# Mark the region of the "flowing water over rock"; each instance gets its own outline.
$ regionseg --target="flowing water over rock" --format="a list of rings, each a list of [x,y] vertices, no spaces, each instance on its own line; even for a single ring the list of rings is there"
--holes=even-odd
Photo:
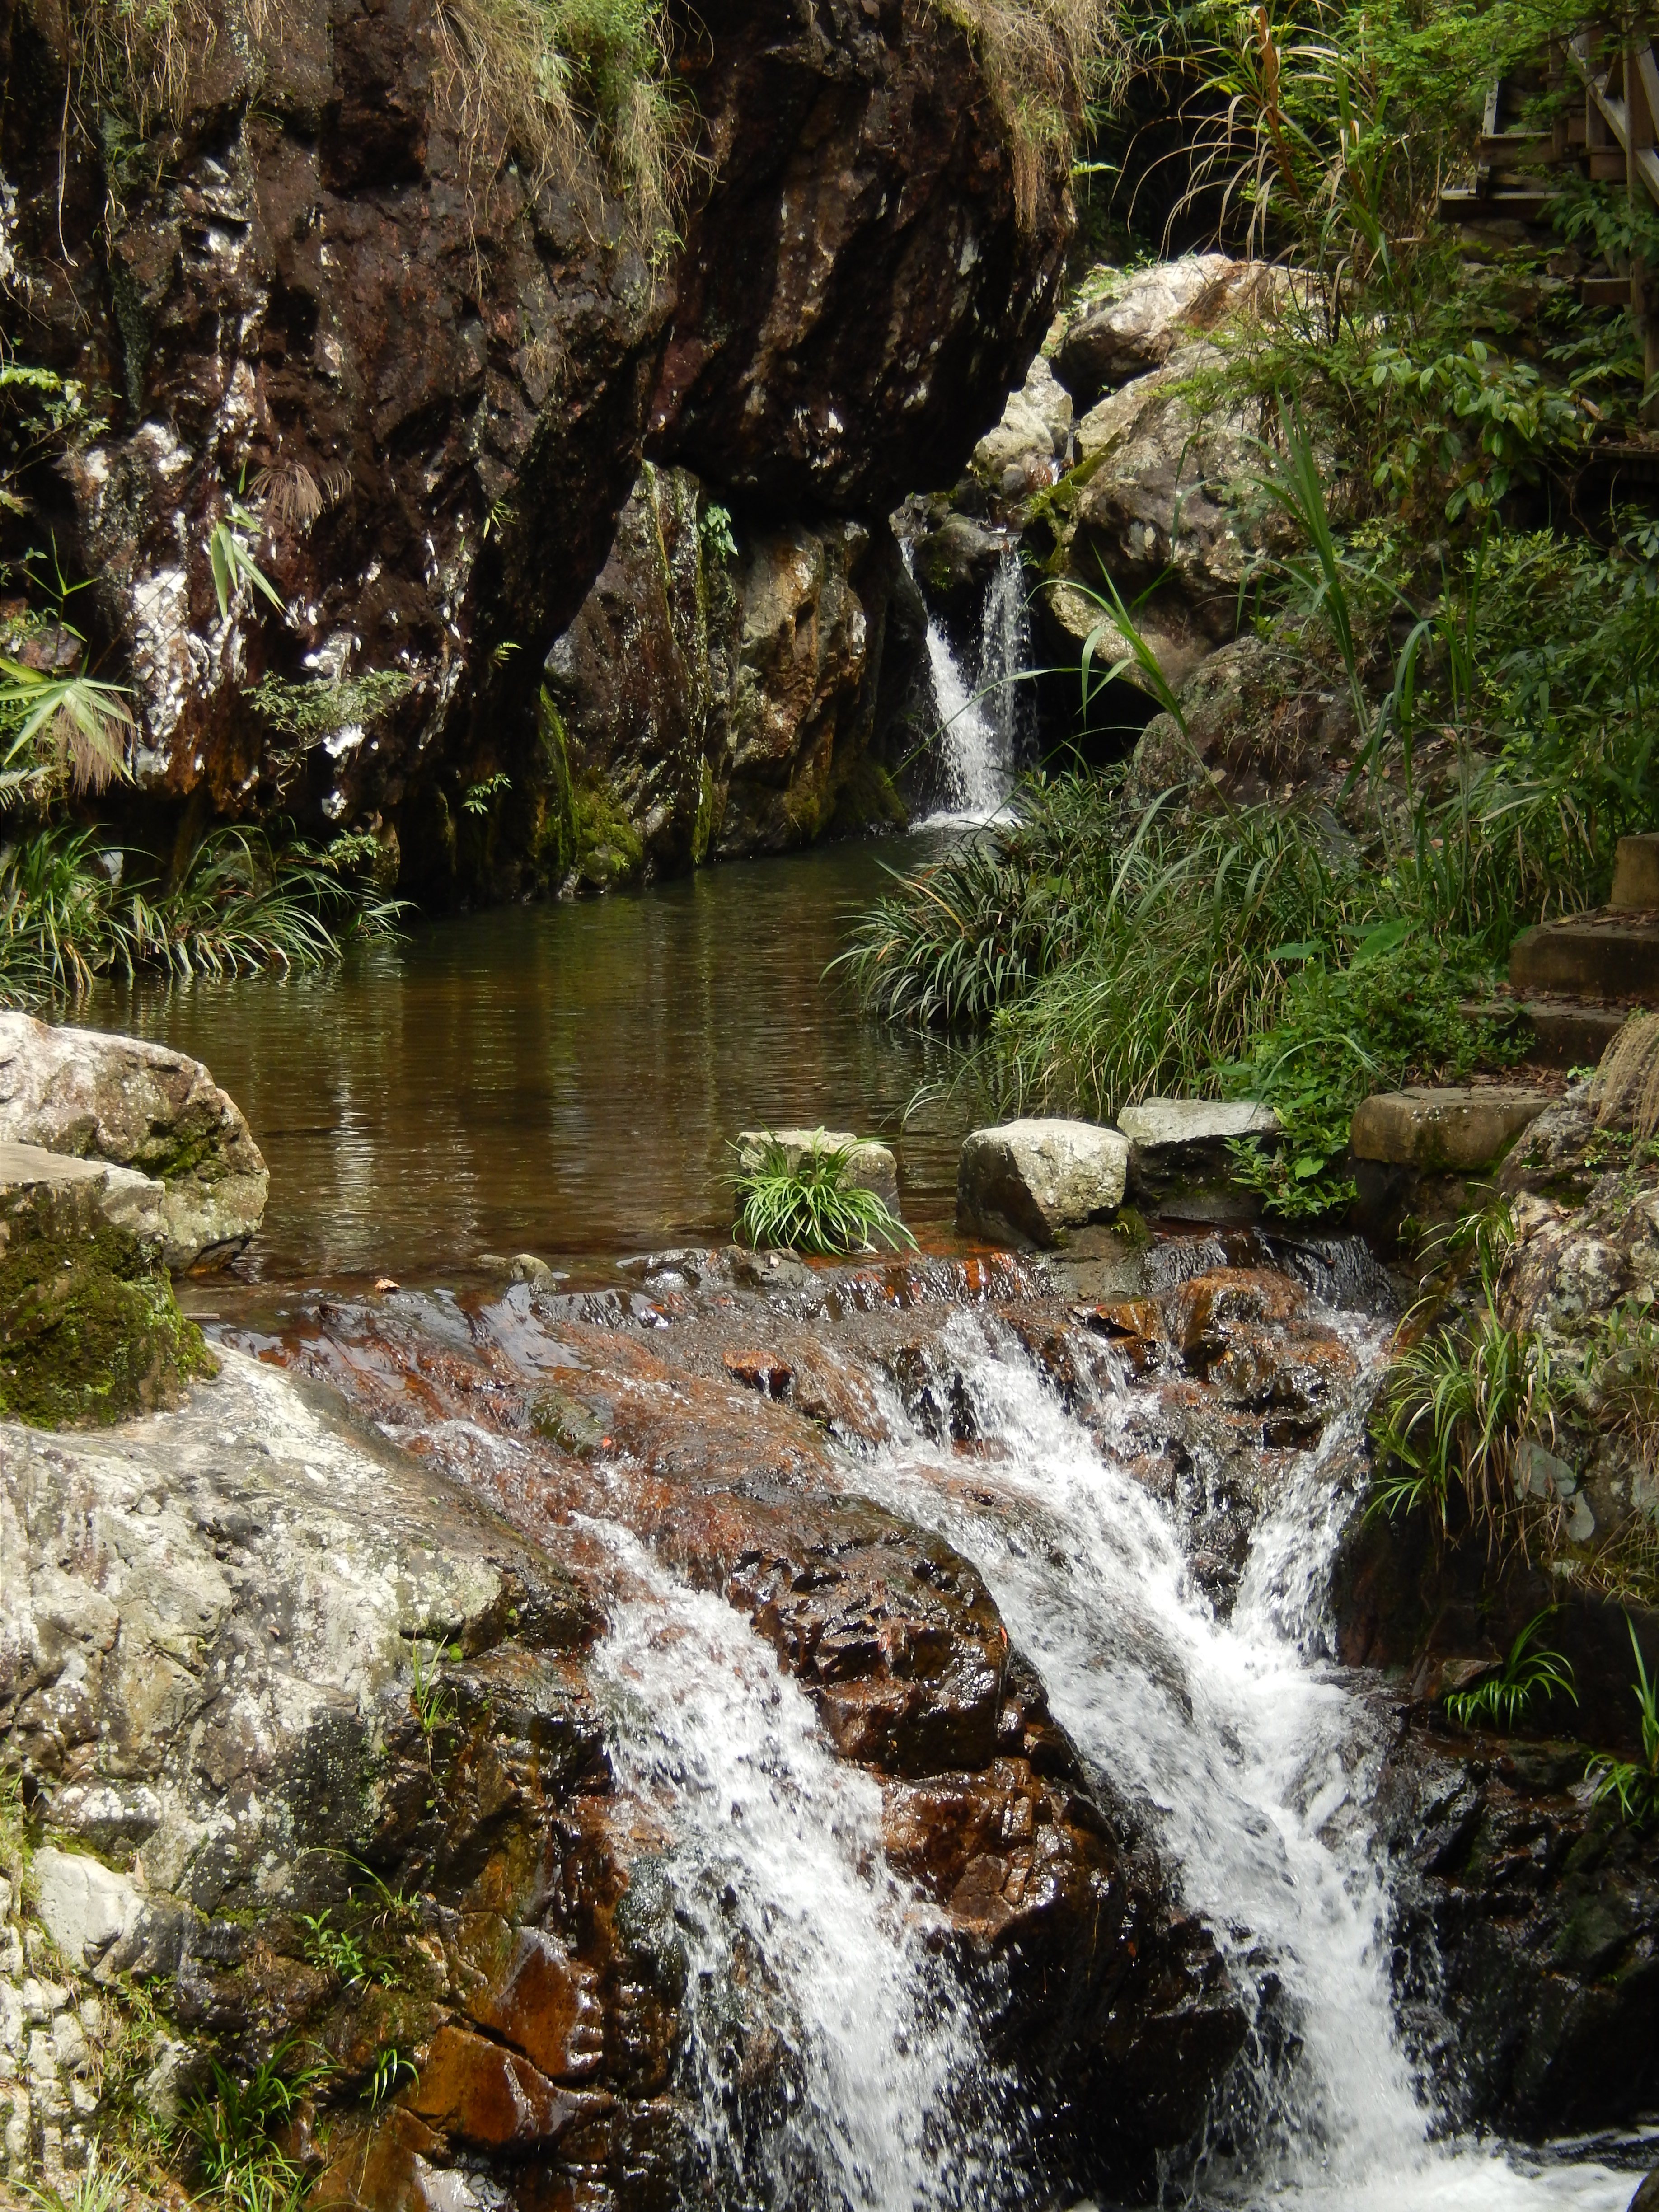
[[[927,826],[969,825],[986,823],[1006,804],[1024,757],[1032,720],[1029,674],[1032,661],[1028,588],[1019,554],[1012,549],[1005,553],[986,590],[976,668],[970,678],[935,615],[929,617],[927,636],[927,653],[940,725],[940,806],[927,817]]]
[[[771,1648],[720,1599],[678,1583],[623,1529],[605,1534],[630,1569],[635,1592],[614,1607],[598,1664],[612,1689],[617,1766],[624,1783],[659,1809],[674,1841],[662,1864],[688,1962],[688,2057],[707,2182],[726,2207],[815,2204],[890,2212],[994,2199],[1008,2147],[993,2136],[976,2141],[951,2116],[985,2065],[961,1990],[926,1942],[928,1915],[888,1869],[882,1850],[880,1788],[871,1776],[834,1758],[808,1697],[781,1668]],[[748,2047],[758,2038],[787,2052],[778,2079],[763,2074]]]
[[[453,1387],[494,1431],[539,1374],[569,1389],[555,1425],[580,1448],[553,1482],[493,1480],[492,1503],[558,1499],[611,1560],[599,1654],[617,1775],[661,1830],[649,1880],[664,1887],[687,1968],[678,2068],[702,2173],[721,2203],[852,2211],[1066,2203],[1079,2188],[1152,2182],[1101,2133],[1114,2096],[1146,2095],[1133,2052],[1151,2051],[1164,2082],[1215,2081],[1214,2095],[1154,2135],[1164,2201],[1393,2212],[1621,2212],[1633,2183],[1615,2164],[1448,2139],[1439,2087],[1413,2072],[1395,2021],[1390,1884],[1371,1800],[1399,1713],[1376,1682],[1331,1662],[1330,1565],[1364,1482],[1359,1434],[1384,1333],[1374,1321],[1306,1310],[1290,1280],[1233,1264],[1213,1238],[1162,1248],[1160,1327],[1190,1350],[1183,1370],[1147,1371],[1133,1338],[1099,1335],[1039,1273],[929,1265],[793,1274],[767,1292],[741,1259],[683,1253],[622,1301],[525,1294],[442,1324],[496,1379]],[[1013,1736],[1066,1770],[1141,1865],[1160,1864],[1218,1951],[1221,1984],[1179,2002],[1219,2026],[1167,2039],[1151,2014],[1103,2075],[1075,2074],[1077,2051],[1110,2046],[1098,2027],[1019,2028],[1044,1924],[1007,1900],[1036,1896],[1045,1814],[999,1753],[877,1752],[838,1699],[902,1690],[896,1622],[881,1625],[908,1557],[930,1586],[975,1569],[1008,1636]],[[1193,1398],[1244,1437],[1267,1433],[1234,1387],[1251,1359],[1262,1407],[1297,1391],[1316,1439],[1304,1449],[1257,1449],[1243,1570],[1218,1583],[1202,1571],[1206,1506],[1161,1492],[1146,1452],[1152,1431],[1194,1452],[1201,1490],[1237,1481],[1237,1468],[1194,1441]],[[363,1375],[441,1374],[428,1321],[397,1351],[368,1310],[333,1337]],[[884,1510],[885,1583],[849,1584],[842,1517],[858,1497]],[[477,1455],[424,1413],[424,1446],[466,1480]],[[1042,1975],[1079,1970],[1065,1936]],[[952,1845],[950,1824],[966,1819],[979,1842]]]

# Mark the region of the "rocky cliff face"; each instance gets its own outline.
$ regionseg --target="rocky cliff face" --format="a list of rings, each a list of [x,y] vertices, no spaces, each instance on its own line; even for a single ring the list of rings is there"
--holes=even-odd
[[[142,793],[197,816],[289,811],[395,836],[417,887],[481,877],[501,888],[568,873],[566,794],[535,708],[542,660],[600,571],[647,441],[771,527],[822,532],[817,517],[875,514],[914,484],[951,477],[1042,332],[1067,220],[1063,178],[1051,176],[1022,222],[1009,141],[961,27],[927,4],[750,0],[680,23],[676,63],[707,170],[681,246],[649,234],[594,159],[532,169],[457,53],[457,12],[425,0],[371,7],[346,0],[199,0],[171,62],[164,112],[145,130],[91,64],[94,19],[49,0],[0,13],[11,96],[4,114],[6,319],[24,356],[79,383],[83,412],[59,466],[28,475],[31,534],[52,528],[66,562],[96,581],[97,629],[136,685],[143,723],[134,764]],[[285,604],[281,616],[246,577],[219,607],[211,554],[215,529],[240,538]],[[489,776],[507,776],[487,837],[458,802]],[[740,800],[726,843],[774,840],[772,817]],[[882,593],[862,611],[878,638]]]

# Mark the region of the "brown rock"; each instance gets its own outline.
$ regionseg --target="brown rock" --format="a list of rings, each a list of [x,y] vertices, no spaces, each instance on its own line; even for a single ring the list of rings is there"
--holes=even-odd
[[[551,2143],[575,2120],[607,2109],[611,2100],[596,2093],[562,2091],[525,2057],[483,2038],[452,2026],[442,2028],[434,2039],[419,2080],[404,2100],[408,2108],[442,2132],[480,2146],[499,2147]]]
[[[562,2081],[586,2079],[599,2067],[604,2055],[604,2022],[593,1971],[573,1959],[554,1937],[537,1928],[512,1928],[491,1917],[470,1923],[462,1955],[457,1961],[457,1978],[468,1986],[464,2002],[471,2018],[524,2053],[549,2078]]]
[[[763,1351],[730,1351],[722,1356],[725,1368],[733,1379],[769,1398],[781,1399],[787,1395],[793,1376],[787,1364]]]

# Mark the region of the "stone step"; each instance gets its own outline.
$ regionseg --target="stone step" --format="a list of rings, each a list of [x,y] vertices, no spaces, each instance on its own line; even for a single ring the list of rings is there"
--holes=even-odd
[[[1525,999],[1561,997],[1629,1006],[1635,1003],[1659,1003],[1659,912],[1609,908],[1540,924],[1516,938],[1510,956],[1510,984],[1516,996]]]
[[[1542,1067],[1567,1069],[1596,1066],[1632,1012],[1627,1006],[1557,994],[1521,999],[1506,996],[1462,1002],[1459,1012],[1471,1022],[1491,1022],[1513,1036],[1518,1031],[1526,1061]]]

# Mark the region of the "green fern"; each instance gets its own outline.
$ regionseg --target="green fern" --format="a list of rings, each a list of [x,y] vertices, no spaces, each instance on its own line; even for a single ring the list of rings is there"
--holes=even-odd
[[[811,1146],[792,1164],[787,1147],[768,1132],[753,1162],[734,1178],[738,1202],[737,1237],[754,1249],[787,1249],[821,1256],[836,1256],[872,1249],[878,1238],[894,1250],[916,1248],[914,1236],[877,1194],[849,1181],[852,1146]]]

